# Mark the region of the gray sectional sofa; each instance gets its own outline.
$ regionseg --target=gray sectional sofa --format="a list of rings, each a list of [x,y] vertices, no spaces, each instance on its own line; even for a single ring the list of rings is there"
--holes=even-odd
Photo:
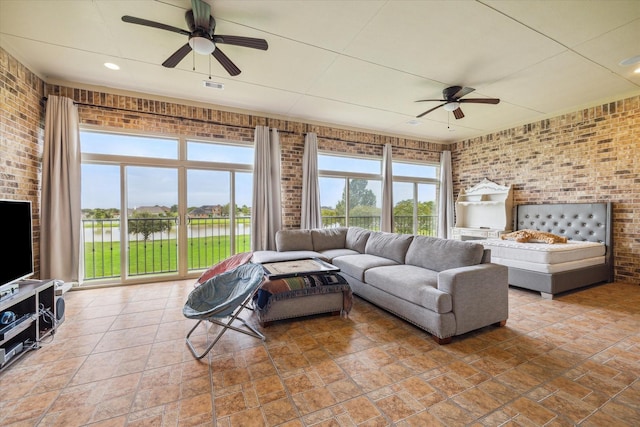
[[[343,227],[339,228],[300,230],[281,230],[276,235],[277,251],[255,251],[252,262],[261,263],[315,257],[325,260],[340,268],[340,273],[348,282],[355,294],[431,333],[436,341],[441,344],[449,343],[452,337],[490,325],[504,326],[508,317],[508,278],[507,267],[490,263],[490,253],[480,244],[467,241],[448,240],[430,237],[370,231],[359,227]]]

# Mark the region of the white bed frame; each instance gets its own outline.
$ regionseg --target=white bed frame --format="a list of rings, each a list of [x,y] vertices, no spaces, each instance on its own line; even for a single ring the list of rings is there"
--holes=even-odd
[[[545,273],[510,267],[508,269],[509,284],[514,286],[541,292],[542,298],[551,299],[557,294],[602,282],[611,282],[613,278],[613,247],[612,224],[612,209],[611,202],[605,203],[574,203],[554,204],[518,205],[516,209],[515,230],[532,229],[548,232],[566,237],[570,240],[599,242],[606,244],[605,263],[603,264],[555,273]]]

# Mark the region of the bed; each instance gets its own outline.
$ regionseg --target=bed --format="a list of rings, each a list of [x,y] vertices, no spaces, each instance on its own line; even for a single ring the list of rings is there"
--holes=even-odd
[[[516,207],[515,230],[532,229],[551,233],[569,238],[567,244],[519,243],[510,240],[490,239],[480,241],[486,249],[490,249],[492,262],[508,266],[509,285],[540,292],[543,298],[552,299],[558,294],[602,282],[610,282],[613,278],[613,257],[612,208],[611,203],[566,203],[554,204],[519,205]]]

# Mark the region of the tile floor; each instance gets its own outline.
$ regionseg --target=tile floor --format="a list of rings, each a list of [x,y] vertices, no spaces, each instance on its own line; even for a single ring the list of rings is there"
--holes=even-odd
[[[640,286],[617,283],[602,285],[548,301],[531,292],[510,289],[510,317],[505,328],[488,327],[455,339],[447,346],[437,346],[426,333],[357,298],[349,318],[326,316],[277,323],[265,330],[267,342],[229,331],[205,360],[195,361],[184,344],[184,336],[194,321],[183,318],[181,310],[193,282],[185,281],[68,292],[66,319],[53,339],[0,374],[0,425],[5,426],[361,426],[501,426],[640,426]],[[202,345],[207,336],[203,327],[194,340]]]

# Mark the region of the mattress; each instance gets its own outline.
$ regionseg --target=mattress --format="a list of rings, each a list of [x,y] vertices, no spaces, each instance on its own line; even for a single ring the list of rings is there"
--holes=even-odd
[[[601,256],[583,259],[581,260],[564,262],[551,264],[547,263],[538,263],[520,260],[508,259],[496,257],[492,257],[491,262],[509,267],[550,274],[573,270],[596,265],[600,265],[605,263],[605,257]]]
[[[606,247],[603,243],[583,241],[569,241],[566,243],[548,244],[544,243],[519,243],[511,240],[491,239],[476,242],[483,244],[484,247],[491,250],[491,259],[494,263],[498,258],[502,261],[509,260],[534,264],[558,264],[579,261],[599,257],[604,257],[606,253]]]

